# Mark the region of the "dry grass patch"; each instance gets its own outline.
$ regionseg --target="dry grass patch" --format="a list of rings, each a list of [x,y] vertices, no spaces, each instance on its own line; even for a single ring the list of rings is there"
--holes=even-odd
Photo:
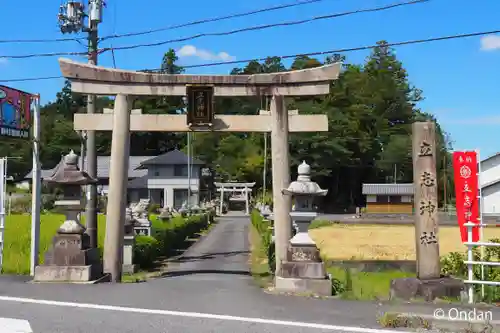
[[[328,259],[335,260],[415,260],[415,234],[414,227],[409,225],[355,225],[335,224],[330,226],[314,229],[309,231],[311,237],[315,240],[319,247],[323,256]],[[440,249],[440,255],[443,256],[451,252],[463,252],[467,249],[461,242],[459,227],[440,227],[439,231]],[[485,228],[484,233],[485,239],[500,238],[500,228]]]
[[[250,263],[250,270],[253,277],[256,283],[259,287],[264,288],[268,287],[272,282],[272,275],[269,270],[267,255],[265,251],[262,247],[261,239],[257,231],[254,226],[250,226],[249,231],[250,250],[251,250],[249,259]]]

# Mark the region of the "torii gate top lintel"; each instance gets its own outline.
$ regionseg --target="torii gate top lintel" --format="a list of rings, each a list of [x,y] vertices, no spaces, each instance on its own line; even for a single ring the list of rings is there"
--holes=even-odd
[[[223,187],[228,190],[233,187],[242,187],[251,188],[257,183],[253,182],[251,183],[247,183],[233,182],[235,183],[229,182],[224,183],[222,182],[214,182],[214,185],[217,187]]]
[[[201,75],[179,74],[161,74],[122,70],[102,67],[73,61],[62,57],[59,62],[62,75],[72,82],[72,88],[74,92],[99,95],[113,95],[117,94],[138,95],[175,95],[182,96],[186,94],[186,85],[215,85],[214,96],[233,96],[272,95],[276,93],[285,96],[290,95],[321,95],[329,93],[329,82],[338,79],[341,67],[341,63],[330,64],[314,68],[284,72],[246,75]]]

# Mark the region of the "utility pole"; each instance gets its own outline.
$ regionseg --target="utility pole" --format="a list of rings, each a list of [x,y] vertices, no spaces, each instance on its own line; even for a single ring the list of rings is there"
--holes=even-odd
[[[69,1],[60,7],[60,12],[58,16],[60,28],[62,33],[77,33],[81,31],[88,33],[88,64],[97,65],[98,45],[98,24],[102,22],[102,9],[105,4],[103,0],[88,0],[88,11],[85,13],[83,4],[75,1]],[[90,248],[97,248],[98,244],[97,230],[97,184],[93,184],[87,186],[86,223],[86,227],[90,240]],[[87,157],[86,170],[89,175],[93,178],[97,178],[97,162],[96,135],[96,131],[87,131],[86,136],[86,149],[81,151],[82,166],[85,159],[85,152]],[[87,113],[92,114],[96,113],[96,99],[95,95],[88,95],[87,102]],[[87,26],[84,25],[84,17],[88,17],[88,22]],[[82,139],[84,137],[82,132]]]

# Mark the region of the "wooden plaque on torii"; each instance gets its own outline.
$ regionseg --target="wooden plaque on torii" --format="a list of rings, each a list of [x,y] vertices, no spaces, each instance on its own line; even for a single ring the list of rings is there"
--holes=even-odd
[[[186,85],[187,101],[187,124],[189,128],[204,127],[212,127],[214,116],[214,86],[208,86]]]

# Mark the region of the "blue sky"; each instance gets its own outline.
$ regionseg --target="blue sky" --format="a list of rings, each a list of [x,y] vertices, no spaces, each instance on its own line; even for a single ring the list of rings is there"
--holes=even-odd
[[[189,65],[231,59],[237,60],[268,56],[293,54],[370,45],[381,39],[391,42],[499,29],[498,20],[500,2],[492,0],[433,0],[428,3],[407,6],[376,13],[365,13],[288,27],[281,27],[220,37],[205,37],[182,43],[116,52],[116,66],[125,69],[159,68],[162,55],[169,47],[182,51],[180,64]],[[404,46],[396,49],[397,55],[407,69],[411,83],[423,90],[425,100],[419,105],[423,110],[434,114],[453,140],[455,149],[479,149],[483,158],[500,151],[499,143],[494,138],[500,125],[500,35]],[[251,1],[215,0],[168,1],[162,0],[130,1],[109,0],[100,29],[100,35],[139,31],[292,2],[294,0],[255,0]],[[204,32],[219,32],[257,25],[308,18],[314,16],[391,4],[398,0],[325,0],[320,3],[312,4],[231,20],[206,24],[141,36],[113,40],[113,46],[148,43],[188,36]],[[60,1],[50,0],[40,1],[28,0],[20,13],[17,1],[3,1],[0,16],[3,28],[2,39],[61,38],[56,17]],[[0,60],[0,79],[49,76],[60,75],[56,57]],[[85,52],[85,46],[74,42],[34,44],[0,44],[0,55],[58,52]],[[53,100],[63,84],[61,79],[38,81],[9,83],[13,87],[42,95],[42,102]],[[227,73],[234,65],[191,69],[189,73],[216,74]],[[368,55],[368,51],[346,53],[348,63],[361,63]],[[100,56],[99,65],[113,66],[110,52]],[[82,57],[75,57],[79,61],[87,61]],[[111,45],[107,41],[103,46]]]

